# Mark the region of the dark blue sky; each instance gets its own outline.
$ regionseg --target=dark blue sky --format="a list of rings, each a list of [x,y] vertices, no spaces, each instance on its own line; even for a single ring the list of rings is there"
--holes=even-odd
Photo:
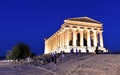
[[[63,20],[68,18],[77,17],[87,16],[94,19],[99,21],[103,23],[104,33],[103,31],[104,39],[104,43],[109,49],[114,50],[120,49],[120,5],[120,0],[0,0],[0,55],[1,55],[5,54],[7,50],[11,50],[13,46],[20,42],[23,42],[30,46],[32,51],[36,53],[37,55],[41,53],[43,53],[44,47],[44,38],[47,37],[51,36],[54,33],[61,27],[61,24],[63,24]]]

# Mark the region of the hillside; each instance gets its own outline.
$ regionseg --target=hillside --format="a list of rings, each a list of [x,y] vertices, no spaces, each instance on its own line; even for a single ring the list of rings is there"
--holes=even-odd
[[[0,75],[24,75],[22,74],[27,75],[120,75],[120,55],[116,54],[97,54],[99,55],[91,54],[81,54],[77,56],[74,54],[66,54],[64,59],[61,62],[60,56],[57,60],[57,64],[55,67],[53,63],[50,63],[45,65],[35,64],[37,65],[33,64],[21,65],[16,65],[18,66],[14,68],[11,66],[2,66],[0,69],[0,73],[1,73]],[[13,70],[8,70],[11,68]]]
[[[120,55],[108,54],[100,54],[96,55],[92,54],[83,54],[81,55],[77,55],[79,56],[73,55],[66,55],[65,60],[64,58],[63,62],[58,62],[57,66],[53,66],[53,64],[51,63],[47,65],[43,66],[45,68],[54,72],[58,73],[60,75],[120,75],[120,71],[119,73],[120,67]]]

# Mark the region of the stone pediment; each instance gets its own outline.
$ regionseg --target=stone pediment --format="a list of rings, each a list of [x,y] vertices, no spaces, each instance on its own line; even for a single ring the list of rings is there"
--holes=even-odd
[[[85,22],[92,23],[103,24],[101,22],[94,20],[88,17],[78,17],[76,18],[69,18],[66,20],[71,21]]]

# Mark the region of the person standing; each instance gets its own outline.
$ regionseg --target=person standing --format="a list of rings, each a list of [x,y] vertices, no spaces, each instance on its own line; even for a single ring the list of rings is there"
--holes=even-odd
[[[54,61],[54,55],[56,54],[52,53],[51,54],[51,59],[53,63]]]
[[[76,55],[78,55],[78,50],[76,48]]]
[[[54,59],[54,66],[56,66],[57,62],[57,52],[55,50]]]

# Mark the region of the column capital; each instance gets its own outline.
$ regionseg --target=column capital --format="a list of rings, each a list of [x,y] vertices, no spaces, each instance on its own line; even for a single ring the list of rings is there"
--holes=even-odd
[[[99,33],[102,33],[104,31],[99,31]]]
[[[62,32],[66,30],[64,29],[61,30]]]
[[[66,27],[63,29],[67,30],[70,28]]]
[[[73,31],[77,30],[77,28],[72,28]]]
[[[61,34],[62,34],[63,31],[62,30],[58,33]]]
[[[85,29],[79,29],[79,31],[83,31]]]
[[[56,35],[58,36],[59,35],[58,31]]]
[[[92,30],[87,30],[85,31],[90,32]]]
[[[97,30],[92,30],[93,32],[97,32]]]

